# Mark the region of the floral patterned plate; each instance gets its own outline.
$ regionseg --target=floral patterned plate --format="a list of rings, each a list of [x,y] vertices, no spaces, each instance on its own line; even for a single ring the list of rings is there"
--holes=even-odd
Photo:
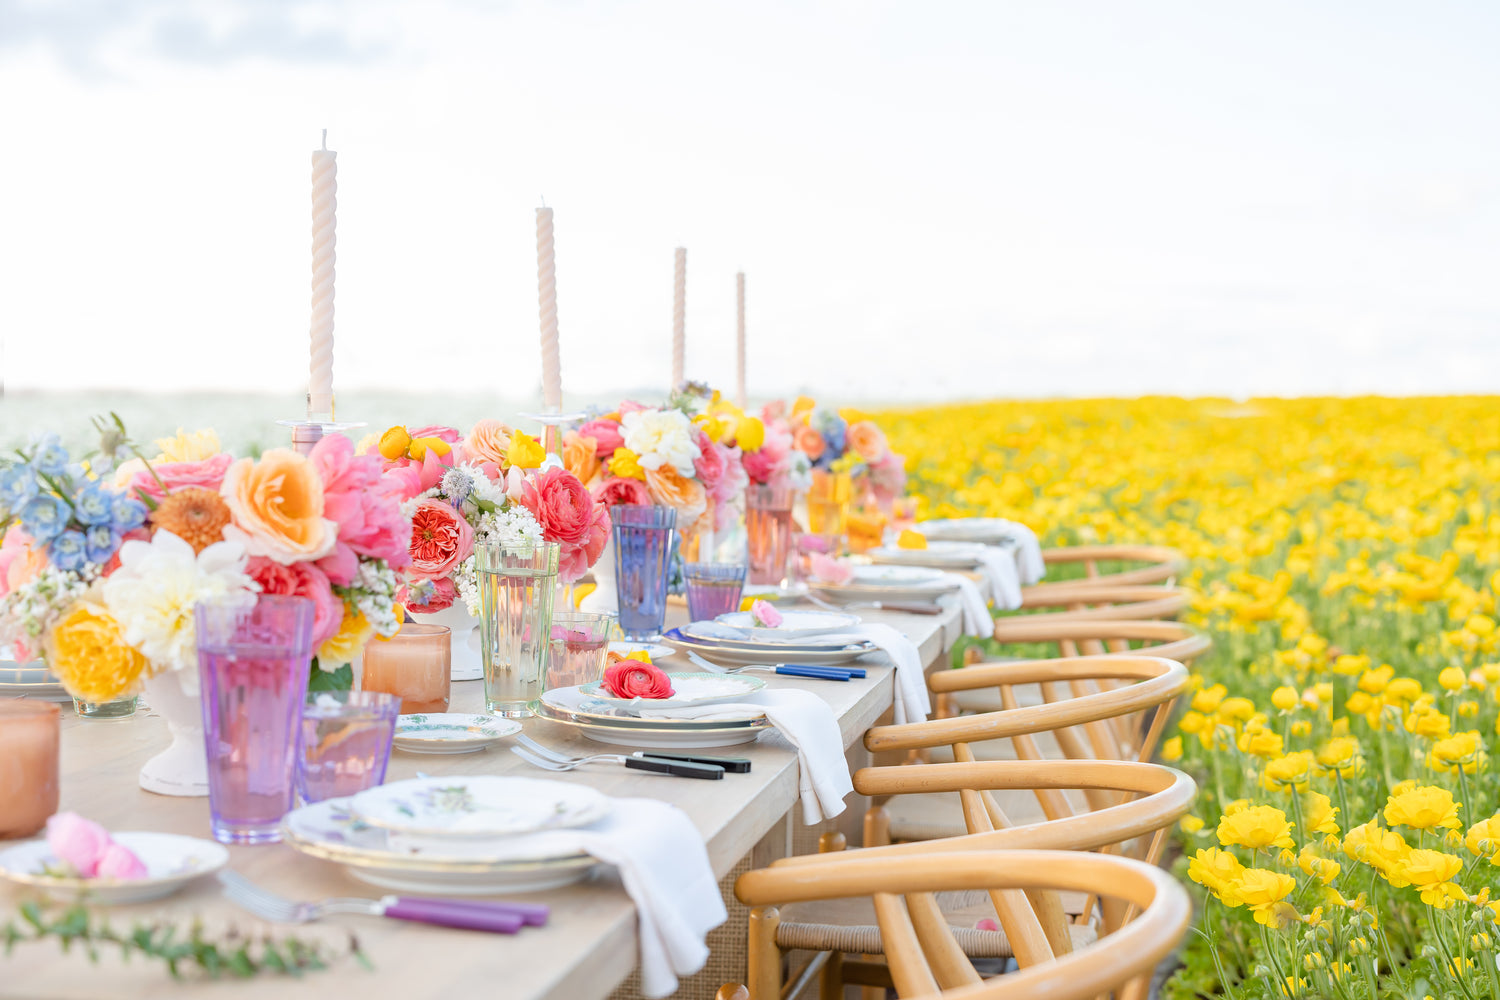
[[[415,753],[448,754],[469,753],[484,749],[501,739],[520,731],[522,727],[518,721],[486,715],[474,715],[454,713],[405,714],[398,718],[393,742],[396,748]]]
[[[87,878],[51,875],[45,870],[57,861],[46,839],[18,844],[0,852],[0,878],[37,889],[53,899],[103,904],[124,904],[158,899],[176,891],[192,880],[216,871],[228,862],[228,850],[217,842],[172,834],[149,832],[123,832],[113,835],[115,840],[132,851],[147,868],[147,875],[141,879]]]
[[[591,787],[543,779],[494,775],[456,776],[402,780],[360,792],[349,799],[349,809],[360,821],[409,837],[493,838],[591,824],[609,813],[609,798]]]

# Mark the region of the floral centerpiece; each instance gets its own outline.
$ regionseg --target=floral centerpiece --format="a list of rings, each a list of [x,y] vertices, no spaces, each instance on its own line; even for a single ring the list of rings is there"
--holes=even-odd
[[[780,402],[769,404],[763,412],[763,419],[774,424],[785,422],[791,436],[793,449],[803,455],[812,468],[837,473],[848,473],[856,486],[855,494],[871,496],[886,512],[904,492],[906,484],[905,458],[892,450],[884,433],[878,425],[850,410],[836,411],[821,407],[804,395],[789,406]]]
[[[13,647],[21,659],[41,655],[69,693],[88,702],[110,701],[144,689],[174,730],[174,746],[142,768],[145,787],[181,794],[206,792],[198,707],[194,606],[206,600],[253,600],[258,592],[306,597],[315,604],[313,687],[348,687],[353,674],[348,665],[371,636],[395,634],[397,571],[407,565],[408,522],[401,510],[396,480],[386,477],[379,461],[355,455],[351,441],[337,434],[323,438],[307,457],[285,448],[237,459],[223,451],[211,430],[156,442],[160,454],[149,460],[132,444],[118,418],[100,423],[101,448],[76,464],[54,436],[43,437],[0,466],[0,644]]]

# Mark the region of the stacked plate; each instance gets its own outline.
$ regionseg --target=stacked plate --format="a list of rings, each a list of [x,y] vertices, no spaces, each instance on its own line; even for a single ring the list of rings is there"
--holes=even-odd
[[[342,864],[354,877],[374,885],[403,891],[470,895],[533,891],[565,885],[583,878],[595,861],[564,837],[548,837],[547,833],[586,826],[607,817],[611,807],[608,797],[586,786],[536,778],[480,775],[417,779],[391,783],[352,796],[308,805],[288,813],[281,823],[285,842],[301,853]]]
[[[68,702],[72,700],[58,681],[48,670],[44,661],[34,661],[22,663],[12,660],[0,659],[0,697],[26,697],[45,701]]]
[[[974,542],[997,546],[1007,546],[1017,544],[1010,525],[1002,519],[976,518],[938,519],[920,522],[915,529],[931,540]]]
[[[926,548],[918,549],[901,548],[896,546],[884,546],[870,550],[867,554],[876,564],[928,567],[963,570],[978,567],[984,558],[987,547],[984,543],[953,541],[930,541]]]
[[[671,645],[696,652],[715,663],[727,665],[783,664],[832,665],[849,663],[875,650],[875,646],[855,632],[861,620],[853,614],[805,611],[783,611],[783,624],[775,628],[757,627],[745,612],[725,615],[714,621],[695,622],[670,631],[664,636]]]
[[[839,602],[880,601],[913,601],[932,602],[940,595],[956,588],[959,584],[940,569],[926,567],[894,565],[853,566],[851,579],[847,583],[838,584],[823,582],[813,583],[813,589]]]
[[[399,716],[392,741],[395,748],[414,753],[443,754],[471,753],[487,748],[505,737],[520,731],[522,727],[518,721],[487,715],[472,715],[457,713],[425,713]]]
[[[539,717],[577,729],[581,735],[596,742],[646,749],[724,747],[753,741],[771,725],[762,709],[734,704],[751,697],[766,685],[762,678],[702,673],[670,673],[676,694],[670,699],[618,699],[599,691],[595,684],[551,689],[531,706]],[[712,710],[722,704],[723,710]]]

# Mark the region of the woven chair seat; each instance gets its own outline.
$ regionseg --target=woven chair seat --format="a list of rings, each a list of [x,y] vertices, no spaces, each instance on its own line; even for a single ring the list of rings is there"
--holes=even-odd
[[[776,940],[780,948],[815,951],[835,951],[853,954],[883,954],[883,944],[871,898],[865,897],[793,904],[782,907]],[[979,891],[937,893],[937,900],[954,931],[954,940],[970,958],[1009,958],[1014,954],[1004,931],[978,930],[973,926],[982,919],[996,919],[987,893]],[[1069,924],[1074,949],[1094,943],[1098,934],[1092,926]],[[1082,894],[1062,893],[1065,903],[1070,895],[1078,895],[1078,906],[1082,905]]]
[[[966,826],[959,794],[951,792],[906,794],[894,796],[883,804],[890,818],[889,835],[892,841],[925,841],[965,835],[969,832]],[[1013,825],[1019,826],[1045,822],[1047,818],[1035,793],[1027,789],[991,791],[992,796]],[[1089,811],[1087,801],[1079,791],[1069,789],[1062,792],[1077,815]]]

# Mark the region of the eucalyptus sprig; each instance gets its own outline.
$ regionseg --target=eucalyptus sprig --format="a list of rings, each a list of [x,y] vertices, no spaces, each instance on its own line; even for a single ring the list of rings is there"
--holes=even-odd
[[[13,918],[0,927],[0,942],[7,957],[17,945],[55,939],[66,954],[76,945],[83,949],[91,962],[98,962],[102,948],[116,948],[125,960],[136,954],[164,963],[169,974],[178,979],[194,968],[208,977],[249,978],[265,972],[297,977],[306,972],[323,970],[344,959],[352,959],[368,970],[373,967],[352,932],[344,949],[330,949],[325,943],[289,935],[246,934],[232,926],[220,934],[210,934],[196,918],[189,924],[185,933],[179,924],[163,921],[134,923],[126,933],[115,930],[104,916],[97,916],[82,904],[73,903],[54,914],[33,900],[19,906],[19,920]]]

